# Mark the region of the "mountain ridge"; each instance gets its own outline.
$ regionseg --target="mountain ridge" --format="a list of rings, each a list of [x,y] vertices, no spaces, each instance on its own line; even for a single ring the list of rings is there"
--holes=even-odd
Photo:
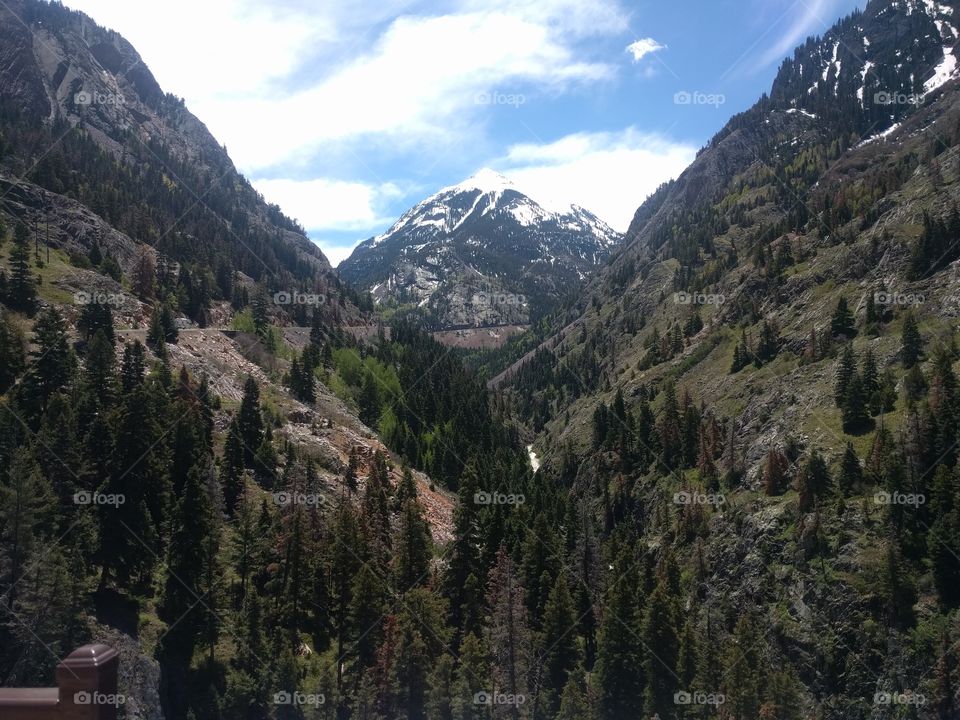
[[[484,169],[459,183],[440,189],[405,212],[388,230],[361,243],[338,268],[343,278],[371,292],[377,302],[407,303],[421,309],[435,328],[529,324],[584,280],[590,268],[597,266],[621,237],[589,211],[574,205],[563,213],[546,209],[521,191],[515,183],[495,171]],[[491,296],[506,298],[504,302],[489,302]]]

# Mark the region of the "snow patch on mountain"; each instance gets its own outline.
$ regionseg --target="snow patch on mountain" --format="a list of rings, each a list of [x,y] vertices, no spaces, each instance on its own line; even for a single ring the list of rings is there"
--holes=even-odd
[[[951,79],[955,75],[957,66],[957,61],[952,51],[952,47],[944,46],[943,51],[943,60],[935,67],[933,76],[924,82],[924,94],[927,94],[935,90]]]

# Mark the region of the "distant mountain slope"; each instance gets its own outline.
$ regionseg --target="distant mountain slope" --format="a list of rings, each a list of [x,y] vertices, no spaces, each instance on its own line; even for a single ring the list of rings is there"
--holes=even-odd
[[[566,397],[591,397],[603,384],[601,378],[628,372],[639,384],[645,376],[635,365],[646,352],[652,325],[664,333],[672,322],[682,324],[697,310],[709,327],[684,342],[694,348],[715,337],[725,327],[743,325],[756,331],[764,314],[777,313],[782,328],[793,330],[792,343],[802,345],[811,327],[787,319],[801,308],[785,304],[785,292],[796,299],[826,283],[860,282],[862,287],[912,283],[925,213],[945,223],[959,192],[954,180],[955,146],[960,134],[954,48],[958,38],[955,4],[916,0],[876,0],[830,29],[822,38],[808,40],[781,68],[770,92],[748,110],[732,118],[676,180],[662,186],[638,208],[624,242],[587,286],[578,305],[556,320],[557,333],[541,346],[558,360],[582,362],[584,347],[597,347],[598,361],[584,384]],[[676,304],[673,292],[724,293],[725,303],[708,306]],[[589,339],[589,328],[605,333],[619,327],[616,343]],[[815,263],[816,273],[799,260],[813,255],[833,257],[832,264]],[[514,381],[526,396],[532,391],[524,382],[547,383],[542,374]],[[820,317],[830,317],[829,292],[817,298]],[[921,276],[929,280],[950,263],[949,254]],[[522,361],[495,381],[498,385],[522,367]],[[817,315],[807,303],[801,315],[808,320]],[[714,352],[733,352],[729,339]]]
[[[501,403],[532,436],[541,492],[568,495],[611,536],[633,546],[629,558],[657,553],[637,584],[675,586],[683,639],[664,647],[682,647],[736,648],[719,674],[697,672],[691,686],[725,694],[722,710],[702,709],[701,717],[957,718],[957,579],[956,511],[939,497],[957,498],[960,277],[960,82],[956,81],[957,3],[875,0],[801,48],[782,66],[770,94],[728,123],[683,173],[640,206],[621,249],[593,276],[577,306],[555,318],[552,334],[492,382]],[[666,694],[664,703],[645,706],[646,714],[680,718]],[[742,631],[753,622],[763,629],[747,643],[756,655],[744,662]],[[688,662],[680,660],[666,683],[681,687]],[[660,618],[659,588],[647,599],[648,617]],[[648,640],[638,652],[663,657]],[[753,664],[734,680],[734,665]],[[600,686],[608,667],[598,661]]]
[[[438,328],[529,323],[557,305],[558,301],[579,287],[588,273],[605,258],[621,237],[588,210],[574,206],[564,213],[547,210],[498,173],[486,169],[458,184],[441,190],[406,212],[387,232],[363,242],[338,269],[344,279],[372,292],[377,301],[417,305]]]

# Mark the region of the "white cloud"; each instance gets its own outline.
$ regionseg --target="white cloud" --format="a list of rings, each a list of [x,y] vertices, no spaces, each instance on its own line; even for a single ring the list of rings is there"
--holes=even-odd
[[[382,214],[385,203],[404,194],[394,183],[376,185],[323,178],[300,180],[280,178],[255,180],[252,184],[270,202],[276,203],[289,215],[300,222],[309,231],[326,230],[367,232],[390,220]]]
[[[200,101],[197,108],[232,150],[242,168],[255,170],[309,157],[326,145],[370,138],[387,139],[401,147],[417,142],[428,147],[449,142],[452,135],[476,133],[475,119],[483,107],[476,102],[477,95],[489,91],[515,93],[532,84],[539,91],[556,90],[572,82],[604,79],[614,72],[606,65],[582,61],[545,26],[509,13],[481,12],[421,18],[402,17],[395,20],[372,48],[307,89],[288,96],[244,95],[226,103]],[[270,131],[270,143],[262,142],[265,127]]]
[[[313,238],[314,242],[319,246],[328,260],[334,268],[338,267],[341,262],[350,256],[353,250],[362,240],[358,240],[348,245],[343,245],[329,242],[318,238]]]
[[[70,6],[90,13],[98,22],[118,30],[136,46],[164,89],[184,97],[189,107],[227,148],[242,171],[254,175],[296,162],[307,168],[319,153],[380,142],[396,149],[434,149],[468,141],[482,131],[485,109],[475,99],[479,93],[554,93],[574,83],[614,77],[615,67],[581,56],[578,37],[619,31],[624,21],[615,0],[592,3],[584,10],[576,0],[521,0],[515,5],[505,0],[462,0],[446,14],[396,15],[415,8],[402,0],[360,7],[343,0],[307,4],[294,0],[268,5],[247,0],[170,0],[145,23],[143,6],[126,0],[67,0]]]
[[[506,156],[496,165],[525,192],[542,204],[558,209],[575,203],[593,212],[618,231],[625,232],[639,204],[662,183],[679,175],[695,157],[696,149],[693,145],[676,142],[654,134],[643,133],[631,127],[619,132],[575,133],[546,144],[521,144],[510,147]]]
[[[639,62],[641,59],[650,54],[666,48],[667,47],[650,37],[635,40],[625,49],[633,55],[634,62]]]
[[[116,30],[132,43],[165,90],[186,98],[190,106],[204,98],[227,98],[239,93],[256,91],[292,73],[312,46],[334,42],[342,25],[332,5],[309,11],[278,8],[249,0],[165,0],[162,8],[149,11],[140,3],[123,0],[67,0],[66,4],[88,14],[99,24]]]

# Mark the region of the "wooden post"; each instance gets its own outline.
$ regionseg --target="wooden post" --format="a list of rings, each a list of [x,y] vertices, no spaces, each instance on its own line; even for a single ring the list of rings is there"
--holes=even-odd
[[[57,688],[0,688],[0,720],[117,720],[117,707],[125,699],[117,694],[117,680],[119,657],[116,651],[103,644],[92,644],[80,647],[59,664],[56,670]]]
[[[63,720],[117,720],[117,704],[122,704],[123,699],[117,693],[117,680],[119,657],[116,651],[103,644],[81,646],[59,664],[56,670],[56,676],[59,692],[59,717]]]

